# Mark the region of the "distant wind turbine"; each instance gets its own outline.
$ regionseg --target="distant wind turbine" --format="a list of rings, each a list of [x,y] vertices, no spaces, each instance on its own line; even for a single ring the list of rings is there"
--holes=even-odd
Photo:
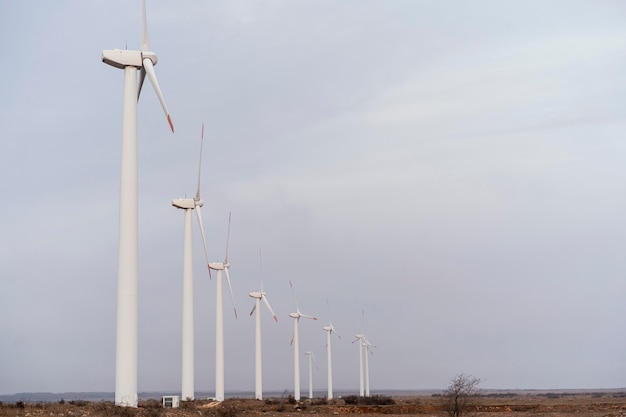
[[[201,213],[201,208],[204,204],[200,197],[200,183],[201,173],[202,151],[204,128],[204,123],[202,127],[200,154],[200,159],[198,171],[198,178],[196,194],[194,198],[175,199],[170,202],[174,207],[184,210],[184,231],[183,254],[183,300],[182,323],[182,383],[181,396],[183,400],[193,400],[195,395],[194,380],[194,332],[193,283],[192,240],[192,229],[191,210],[195,209],[200,230],[207,264],[209,263],[208,258],[206,242]]]
[[[294,319],[294,332],[292,342],[294,346],[294,399],[299,402],[300,398],[300,382],[299,349],[299,343],[298,324],[300,318],[305,318],[315,320],[318,318],[311,316],[302,314],[299,308],[291,280],[290,285],[296,308],[296,312],[288,314],[290,317]]]
[[[279,321],[267,299],[263,284],[261,258],[261,253],[259,249],[261,277],[260,291],[250,292],[249,296],[255,299],[255,303],[250,313],[252,316],[256,310],[255,349],[255,399],[262,400],[262,363],[261,340],[261,319],[260,321],[261,309],[260,304],[262,300],[276,322]]]
[[[360,397],[364,397],[364,382],[363,359],[363,341],[365,338],[363,326],[362,323],[362,330],[360,334],[355,335],[356,338],[352,343],[358,342],[359,356],[359,393]],[[362,312],[363,318],[363,322],[364,324],[364,312]]]
[[[157,55],[151,50],[149,41],[145,0],[142,0],[143,31],[141,51],[112,49],[102,51],[102,61],[109,65],[124,70],[120,197],[119,224],[116,351],[115,405],[137,407],[138,400],[137,389],[137,329],[138,243],[137,126],[137,103],[146,74],[152,85],[166,115],[170,128],[174,132],[172,121],[156,77],[154,67],[157,63]],[[137,69],[141,69],[139,84],[137,80]]]
[[[362,345],[365,352],[365,396],[370,398],[370,389],[369,366],[369,355],[374,353],[370,351],[370,347],[377,347],[371,344],[364,336]]]
[[[234,297],[228,271],[229,267],[228,258],[228,251],[230,228],[231,216],[229,212],[228,231],[226,245],[226,253],[223,262],[215,262],[209,263],[209,268],[217,271],[216,286],[216,376],[215,399],[218,401],[224,401],[224,340],[223,317],[222,275],[222,271],[225,272],[228,285],[234,310],[235,318],[237,318],[237,312],[235,306]]]
[[[332,359],[331,338],[331,334],[334,333],[340,340],[341,337],[335,330],[330,317],[330,306],[329,309],[329,325],[322,328],[323,330],[327,332],[327,340],[326,344],[327,354],[327,390],[328,388],[327,396],[328,400],[333,399],[333,389],[332,366]]]

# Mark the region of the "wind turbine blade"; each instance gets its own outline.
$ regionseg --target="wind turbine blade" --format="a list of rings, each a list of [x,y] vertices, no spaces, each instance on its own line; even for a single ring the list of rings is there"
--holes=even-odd
[[[195,199],[196,201],[200,200],[200,187],[201,173],[202,153],[203,147],[204,127],[204,123],[202,123],[201,142],[200,152],[199,165],[198,174],[197,189]]]
[[[259,248],[259,265],[260,275],[261,293],[263,293],[264,292],[263,277],[262,263],[262,259],[261,248]]]
[[[262,300],[263,298],[264,303],[269,310],[273,316],[274,319],[277,323],[278,319],[265,295],[262,295]]]
[[[364,327],[364,310],[362,310],[362,329],[361,334],[363,335],[365,334]]]
[[[256,309],[256,301],[253,306],[252,310],[251,310],[249,315],[252,316],[254,313]]]
[[[313,316],[302,314],[301,313],[300,317],[314,320],[317,320],[317,318]]]
[[[143,85],[145,80],[146,74],[145,68],[142,67],[140,73],[140,78],[138,88],[137,100],[139,100],[139,99]]]
[[[341,338],[341,336],[335,331],[334,326],[333,328],[331,324],[331,333],[334,333],[340,340]]]
[[[291,288],[292,294],[296,308],[296,312],[300,313],[299,307],[297,301],[294,288],[291,280],[289,280],[289,283]]]
[[[207,247],[204,230],[200,206],[196,206],[195,210],[196,212],[198,222],[201,234],[204,250],[205,255],[205,259],[207,263],[208,266],[209,262],[208,253]],[[210,268],[208,268],[209,272],[209,276],[211,277]]]
[[[237,311],[235,306],[235,302],[232,288],[231,283],[229,276],[228,267],[225,267],[224,269],[226,276],[232,302],[235,316],[236,319],[237,317]]]
[[[147,26],[147,21],[146,4],[145,0],[142,0],[142,20],[143,26],[142,45],[142,49],[140,49],[144,52],[150,51],[150,45]]]
[[[227,234],[226,251],[225,255],[224,264],[227,264],[228,262],[228,258],[229,240],[230,233],[231,217],[231,212],[229,211],[228,229]]]
[[[152,61],[148,58],[143,58],[143,67],[147,75],[151,82],[164,111],[167,117],[168,122],[173,133],[174,129],[169,112],[167,107],[159,85],[157,80]]]
[[[340,340],[341,338],[341,337],[336,331],[332,323],[332,320],[330,307],[328,299],[326,300],[327,304],[329,317],[329,322],[330,332],[335,334]]]

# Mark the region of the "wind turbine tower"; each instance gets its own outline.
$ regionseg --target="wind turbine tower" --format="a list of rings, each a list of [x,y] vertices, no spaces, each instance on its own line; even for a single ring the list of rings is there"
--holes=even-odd
[[[215,395],[215,399],[220,402],[224,400],[224,339],[223,316],[222,276],[222,271],[225,272],[228,285],[234,310],[235,318],[237,317],[233,293],[228,271],[230,265],[228,261],[228,250],[231,216],[229,212],[228,232],[227,237],[225,259],[221,262],[215,262],[209,263],[209,268],[217,271],[216,286],[216,372]]]
[[[288,314],[290,317],[294,319],[294,332],[292,341],[294,346],[294,398],[296,401],[300,401],[300,380],[299,347],[299,341],[298,326],[300,318],[305,318],[315,320],[318,318],[312,316],[306,315],[301,313],[298,306],[293,287],[291,280],[290,285],[294,299],[296,307],[296,312]]]
[[[327,384],[328,390],[327,395],[327,399],[333,399],[333,389],[332,366],[332,359],[331,338],[331,334],[334,333],[340,340],[341,337],[335,330],[332,323],[332,320],[329,320],[329,325],[322,328],[323,330],[327,332],[327,340],[326,344],[327,354]],[[329,319],[330,317],[330,307],[329,309]]]
[[[359,392],[360,397],[364,397],[364,377],[363,360],[363,356],[364,344],[366,340],[365,336],[364,325],[364,309],[362,312],[362,328],[361,333],[355,335],[356,339],[351,343],[357,343],[359,350]]]
[[[355,335],[356,339],[352,343],[357,343],[359,351],[359,396],[362,397],[364,396],[364,382],[363,359],[363,347],[362,347],[364,336],[363,333]]]
[[[377,347],[371,344],[364,336],[362,345],[365,352],[365,396],[370,398],[370,390],[369,367],[369,361],[368,359],[370,354],[374,354],[370,351],[370,347]]]
[[[308,398],[313,400],[313,386],[312,369],[313,371],[312,364],[313,359],[314,361],[314,356],[313,352],[309,351],[308,351],[303,354],[308,357],[308,369],[309,373],[308,376],[309,394]]]
[[[137,168],[137,103],[144,80],[147,75],[166,115],[170,128],[174,132],[173,124],[158,83],[154,69],[157,62],[157,55],[151,50],[148,36],[145,0],[142,0],[143,31],[141,51],[115,49],[102,51],[102,62],[124,71],[123,97],[122,137],[120,195],[118,263],[116,353],[115,404],[121,406],[137,407],[138,398],[137,391],[137,325],[138,249],[138,191]],[[137,84],[137,72],[140,68],[140,78]]]
[[[278,321],[277,317],[268,301],[263,287],[262,270],[262,265],[261,268],[261,290],[249,293],[249,296],[255,299],[255,303],[250,313],[250,316],[256,312],[255,322],[256,320],[255,335],[255,399],[262,400],[262,362],[261,339],[261,321],[260,317],[261,313],[261,309],[260,304],[262,300],[276,322]],[[260,261],[261,263],[261,254],[259,250]]]
[[[192,239],[192,227],[191,210],[195,209],[203,243],[204,247],[205,257],[208,265],[208,257],[205,237],[201,213],[201,208],[204,204],[200,197],[200,187],[202,152],[204,128],[204,123],[202,127],[200,154],[200,161],[198,171],[198,182],[195,198],[174,199],[170,202],[174,207],[184,210],[184,230],[183,253],[183,300],[182,323],[182,381],[181,398],[184,400],[193,400],[195,395],[194,380],[194,331],[193,284]]]

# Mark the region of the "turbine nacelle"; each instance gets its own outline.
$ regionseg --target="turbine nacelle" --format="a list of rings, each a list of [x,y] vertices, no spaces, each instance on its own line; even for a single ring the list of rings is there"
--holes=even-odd
[[[120,69],[124,69],[125,67],[130,66],[141,68],[143,65],[143,57],[141,51],[113,49],[114,50],[104,50],[102,53],[102,61],[107,64]]]
[[[262,299],[264,293],[260,292],[256,291],[258,292],[253,292],[249,293],[249,296],[256,299]]]
[[[208,264],[209,268],[215,270],[226,270],[229,266],[229,264],[228,263],[220,262],[212,262]]]
[[[133,66],[138,68],[142,68],[146,59],[150,60],[150,61],[153,66],[157,64],[158,60],[156,53],[149,51],[144,52],[140,51],[130,50],[113,49],[111,50],[104,50],[102,54],[102,61],[107,64],[117,68],[122,69],[128,66]]]
[[[180,209],[194,209],[196,206],[196,201],[193,199],[186,198],[184,199],[173,199],[171,202],[172,206],[173,206]]]
[[[303,314],[298,311],[299,312],[290,313],[289,315],[290,317],[295,319],[304,318],[315,320],[317,320],[317,318],[315,317]]]

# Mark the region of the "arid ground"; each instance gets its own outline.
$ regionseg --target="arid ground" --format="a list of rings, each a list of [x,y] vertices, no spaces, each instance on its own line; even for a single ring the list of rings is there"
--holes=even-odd
[[[386,405],[361,405],[347,404],[342,400],[335,400],[328,403],[324,400],[303,401],[300,405],[280,398],[261,401],[246,399],[228,399],[221,403],[206,401],[195,401],[182,403],[180,408],[162,408],[160,402],[156,400],[142,401],[137,409],[116,407],[110,402],[63,401],[56,403],[25,403],[21,402],[0,404],[0,417],[115,417],[246,417],[250,416],[281,417],[327,417],[360,415],[369,416],[385,415],[385,417],[404,416],[416,414],[422,416],[446,416],[441,407],[440,397],[432,396],[421,397],[393,397],[394,404]],[[590,394],[546,395],[537,394],[480,396],[480,404],[467,411],[468,416],[498,417],[502,416],[513,417],[626,417],[626,399],[624,395],[589,393]]]

